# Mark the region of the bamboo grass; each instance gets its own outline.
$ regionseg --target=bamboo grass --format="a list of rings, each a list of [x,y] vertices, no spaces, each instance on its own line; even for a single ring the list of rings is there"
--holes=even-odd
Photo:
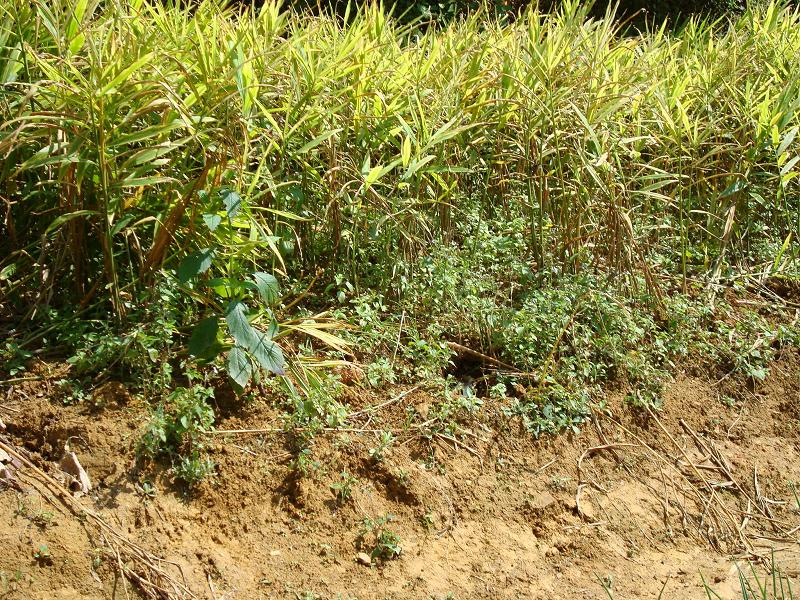
[[[249,196],[258,228],[241,231],[241,244],[230,251],[256,264],[297,273],[332,267],[360,273],[366,256],[374,256],[389,278],[397,258],[415,259],[434,241],[457,241],[455,223],[471,209],[486,218],[524,216],[529,222],[529,248],[540,270],[565,271],[600,268],[634,276],[718,279],[729,272],[771,273],[793,269],[800,223],[800,136],[800,13],[776,4],[748,11],[732,23],[691,20],[677,32],[664,27],[633,37],[620,35],[612,18],[592,20],[578,2],[569,1],[556,16],[530,11],[512,23],[499,23],[480,13],[440,29],[419,30],[397,23],[376,5],[342,19],[283,12],[276,3],[237,12],[214,0],[195,5],[114,0],[11,0],[0,7],[0,187],[4,218],[0,247],[0,293],[27,308],[69,296],[85,305],[101,285],[118,315],[124,312],[120,288],[184,252],[203,206],[203,189],[226,184]]]

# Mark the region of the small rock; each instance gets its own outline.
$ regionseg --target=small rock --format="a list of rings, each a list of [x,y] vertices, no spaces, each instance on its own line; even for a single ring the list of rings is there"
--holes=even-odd
[[[366,566],[372,566],[372,560],[370,555],[363,552],[359,552],[356,557],[359,564]]]
[[[597,518],[595,510],[590,500],[585,500],[581,502],[580,509],[581,514],[580,515],[585,521],[589,522],[593,522],[597,521]]]
[[[19,484],[15,477],[13,472],[10,468],[6,467],[0,467],[0,490],[7,488],[12,488],[18,491],[23,491],[22,487]]]
[[[271,551],[270,552],[270,556],[275,557],[275,556],[279,556],[281,555],[281,551],[279,550],[273,550]]]
[[[72,478],[69,485],[70,489],[75,492],[88,493],[91,489],[91,483],[87,473],[80,464],[75,453],[67,451],[64,455],[59,463],[59,467]]]
[[[548,492],[544,491],[531,497],[527,502],[529,508],[535,511],[543,511],[554,505],[556,503],[556,499]]]

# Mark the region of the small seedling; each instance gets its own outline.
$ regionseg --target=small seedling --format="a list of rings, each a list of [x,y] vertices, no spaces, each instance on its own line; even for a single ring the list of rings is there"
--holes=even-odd
[[[505,384],[501,382],[496,384],[489,389],[489,395],[491,399],[498,400],[504,400],[508,396],[508,392],[507,388]]]
[[[16,585],[22,581],[23,575],[22,571],[20,569],[16,569],[10,577],[5,571],[0,571],[0,592],[6,594],[17,589]]]
[[[401,539],[399,535],[386,527],[387,524],[394,520],[394,515],[387,514],[375,520],[368,518],[364,520],[362,532],[360,538],[362,546],[371,546],[370,556],[374,562],[377,559],[385,561],[394,559],[400,556],[402,550],[401,545]],[[365,539],[369,536],[373,537],[371,544],[366,544]]]
[[[41,566],[48,566],[52,564],[53,560],[49,548],[46,544],[40,544],[37,550],[34,551],[33,556],[36,562]]]
[[[197,384],[189,388],[179,387],[168,396],[166,405],[161,405],[154,411],[146,430],[139,442],[139,453],[143,456],[150,458],[165,456],[172,458],[173,464],[172,472],[176,479],[182,481],[190,486],[194,486],[214,472],[214,463],[204,455],[207,434],[212,430],[215,416],[209,401],[214,395],[214,390]],[[149,496],[155,491],[151,489],[142,495]]]
[[[553,476],[550,481],[548,485],[552,490],[557,491],[565,491],[567,488],[571,478],[567,476]]]
[[[312,452],[310,448],[303,448],[291,462],[289,467],[299,475],[305,477],[309,476],[313,472],[317,471],[320,467],[320,463],[312,458],[311,452]]]
[[[395,474],[397,478],[398,484],[405,487],[409,481],[409,474],[407,470],[400,468],[398,468]]]
[[[357,479],[345,471],[340,474],[342,480],[330,485],[331,490],[335,493],[337,501],[342,504],[351,499],[352,497],[353,486],[357,483]]]
[[[51,512],[46,511],[42,511],[33,517],[32,522],[40,528],[44,529],[53,524],[55,515]]]
[[[382,462],[385,458],[391,445],[395,441],[395,437],[390,431],[384,431],[380,434],[377,446],[369,450],[370,457],[377,462]]]
[[[174,465],[171,470],[177,480],[183,481],[190,487],[195,486],[214,473],[215,464],[211,459],[202,457],[198,454],[194,452],[189,456],[183,456],[179,458],[177,464]]]
[[[613,583],[613,576],[609,574],[601,578],[597,573],[595,576],[610,600],[614,600],[614,597],[612,593]]]
[[[792,492],[795,502],[795,511],[800,512],[800,496],[798,496],[797,487],[796,483],[793,481],[789,481],[788,486]]]
[[[154,486],[149,480],[144,480],[136,485],[136,491],[142,498],[147,499],[151,499],[155,498],[156,494],[156,490]]]
[[[96,570],[102,565],[103,559],[103,550],[99,548],[94,548],[92,551],[92,570]]]

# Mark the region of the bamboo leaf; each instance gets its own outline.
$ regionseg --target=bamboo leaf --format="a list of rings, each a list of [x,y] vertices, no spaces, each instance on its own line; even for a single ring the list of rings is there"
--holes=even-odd
[[[403,167],[406,168],[408,167],[410,161],[412,149],[411,141],[410,137],[405,137],[403,141],[401,153],[402,163]]]
[[[48,235],[66,223],[76,218],[91,216],[100,216],[99,212],[91,210],[80,210],[61,215],[54,220],[47,228],[44,235]]]
[[[343,130],[339,128],[325,132],[312,140],[303,145],[296,153],[297,155],[301,155],[305,154],[339,133]]]
[[[97,92],[97,96],[103,96],[111,94],[116,91],[117,86],[129,79],[133,73],[148,63],[154,57],[154,52],[148,52],[128,66],[123,69],[101,88]]]
[[[786,134],[778,147],[776,151],[776,155],[780,157],[784,153],[794,140],[800,128],[794,127]]]

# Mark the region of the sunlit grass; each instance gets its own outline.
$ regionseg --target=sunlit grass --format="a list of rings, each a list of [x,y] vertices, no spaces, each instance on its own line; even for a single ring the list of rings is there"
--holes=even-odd
[[[225,183],[248,197],[259,227],[241,230],[237,256],[279,271],[312,272],[320,266],[357,273],[367,257],[384,266],[383,279],[390,279],[396,257],[416,258],[434,241],[454,236],[453,224],[468,208],[488,218],[500,214],[527,218],[529,248],[539,270],[576,272],[590,267],[642,275],[655,290],[663,277],[720,279],[741,272],[763,274],[788,270],[795,256],[800,213],[798,186],[800,80],[800,15],[776,5],[745,14],[732,25],[692,21],[676,33],[663,29],[635,37],[619,36],[612,19],[591,21],[577,2],[568,2],[558,16],[529,13],[512,24],[496,23],[479,14],[440,30],[418,31],[396,23],[375,7],[343,21],[333,17],[290,15],[269,2],[256,12],[239,13],[208,0],[189,10],[169,2],[73,0],[13,0],[0,7],[0,183],[5,227],[0,246],[0,287],[21,305],[33,306],[65,288],[84,303],[106,288],[118,313],[122,311],[121,289],[183,253],[204,205],[201,190]]]

